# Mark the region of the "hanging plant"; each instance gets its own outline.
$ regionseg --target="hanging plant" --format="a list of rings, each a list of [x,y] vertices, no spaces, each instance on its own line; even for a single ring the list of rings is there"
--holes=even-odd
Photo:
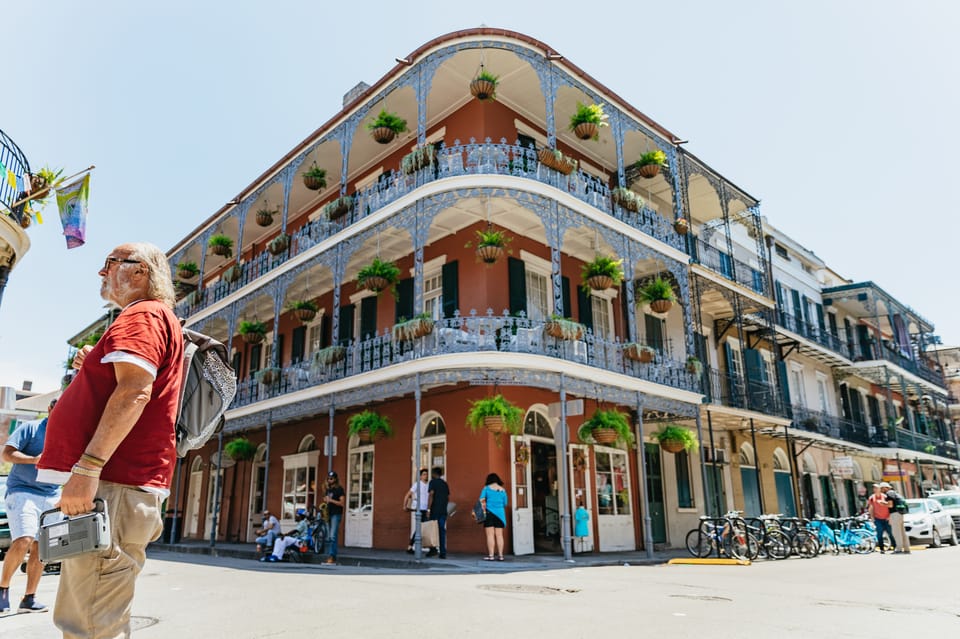
[[[177,274],[179,278],[186,280],[192,279],[197,276],[199,272],[199,266],[194,262],[188,261],[178,263],[177,268]]]
[[[603,110],[603,104],[593,104],[587,105],[577,102],[576,112],[571,116],[569,129],[574,132],[577,137],[583,140],[591,139],[595,141],[599,140],[599,129],[608,126],[607,121],[608,117]]]
[[[266,324],[258,321],[241,321],[238,327],[238,331],[244,341],[255,344],[261,342],[265,337],[267,331]]]
[[[418,146],[411,152],[404,156],[401,160],[401,170],[406,174],[412,174],[424,168],[430,167],[435,163],[436,153],[436,149],[431,143],[426,145]]]
[[[346,348],[338,345],[332,345],[314,352],[313,357],[314,364],[321,366],[329,366],[344,359],[346,354]]]
[[[222,280],[228,283],[233,283],[241,279],[243,273],[242,266],[238,264],[235,264],[225,270],[221,276]]]
[[[256,456],[257,446],[251,442],[245,437],[236,437],[224,445],[223,451],[226,456],[235,461],[250,461]]]
[[[232,255],[233,240],[228,236],[221,234],[215,234],[208,239],[208,246],[211,250],[213,254],[225,257],[231,257]]]
[[[318,167],[317,163],[313,162],[310,168],[302,174],[303,183],[307,189],[315,191],[323,189],[327,186],[326,178],[327,172],[325,169]]]
[[[352,416],[348,419],[347,426],[348,436],[356,435],[361,443],[369,443],[385,436],[392,436],[394,431],[388,418],[370,410],[366,410]]]
[[[474,232],[476,236],[475,241],[467,242],[464,248],[472,248],[473,244],[476,243],[476,254],[482,261],[488,264],[492,264],[499,260],[506,251],[506,246],[514,239],[506,231],[494,229],[492,226],[488,225],[486,229],[479,229]]]
[[[370,132],[375,141],[381,144],[386,144],[392,141],[397,134],[407,131],[407,122],[395,113],[382,109],[373,121],[367,124],[367,128]]]
[[[267,246],[268,250],[272,255],[277,256],[281,255],[288,249],[290,242],[290,236],[286,234],[281,234],[269,242]]]
[[[492,101],[496,99],[495,92],[499,82],[499,78],[481,67],[481,69],[477,76],[471,81],[470,86],[471,94],[480,101]]]
[[[649,304],[652,311],[656,313],[666,313],[671,309],[675,299],[675,295],[672,285],[667,280],[657,275],[646,283],[639,286],[637,290],[637,299],[642,304]]]
[[[313,300],[296,300],[288,303],[288,308],[300,321],[305,323],[313,320],[319,311],[319,307]]]
[[[586,329],[584,325],[569,319],[554,315],[544,324],[544,330],[546,334],[557,339],[570,340],[581,340]]]
[[[657,432],[653,433],[653,437],[660,443],[662,449],[671,453],[675,453],[685,450],[689,452],[695,451],[698,447],[698,443],[696,437],[693,432],[681,426],[674,424],[666,424]]]
[[[389,287],[393,287],[399,279],[400,269],[392,262],[386,262],[382,261],[378,258],[374,258],[372,262],[358,272],[358,285],[363,288],[379,293]]]
[[[324,206],[323,213],[329,220],[333,221],[347,214],[353,208],[354,202],[354,198],[350,196],[341,196]]]
[[[557,149],[547,148],[543,148],[538,151],[539,162],[544,165],[557,171],[564,175],[568,175],[577,168],[577,160],[569,158]]]
[[[627,210],[635,212],[639,212],[645,203],[642,197],[632,190],[625,187],[616,187],[611,192],[611,198],[613,203]]]
[[[256,223],[262,227],[267,227],[273,223],[274,215],[279,214],[279,209],[262,208],[256,212]]]
[[[689,356],[686,361],[685,367],[687,371],[698,378],[702,376],[703,372],[703,364],[697,357],[693,356]]]
[[[657,352],[654,348],[646,345],[635,343],[629,343],[624,346],[624,356],[628,359],[642,363],[651,363],[655,360]]]
[[[597,255],[593,260],[584,264],[581,271],[584,292],[592,290],[605,290],[619,285],[623,280],[622,259],[616,261],[611,257]]]
[[[521,432],[522,426],[523,410],[504,398],[501,393],[494,396],[471,401],[471,408],[466,417],[467,424],[474,433],[482,427],[486,428],[491,433],[498,434],[505,431],[512,435],[516,435]]]
[[[667,162],[666,154],[661,150],[659,149],[642,154],[640,158],[634,165],[640,175],[645,178],[649,179],[655,177],[659,174],[661,167],[666,166]]]
[[[625,443],[629,446],[633,446],[634,438],[629,422],[624,414],[614,410],[597,409],[590,418],[584,422],[578,430],[578,436],[580,440],[586,442],[591,440],[599,444],[612,444],[618,441]]]
[[[676,233],[680,235],[686,235],[689,230],[689,224],[687,220],[682,217],[677,217],[673,223],[673,227]]]
[[[434,326],[434,321],[430,314],[426,313],[422,313],[410,320],[400,318],[400,322],[393,326],[392,331],[393,341],[409,341],[432,333]]]

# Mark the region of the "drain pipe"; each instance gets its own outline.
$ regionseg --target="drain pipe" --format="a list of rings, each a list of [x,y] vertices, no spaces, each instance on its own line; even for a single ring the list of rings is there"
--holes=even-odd
[[[558,457],[561,463],[560,474],[560,483],[559,494],[564,498],[558,498],[558,507],[561,511],[561,530],[564,561],[572,562],[572,541],[571,518],[570,513],[572,506],[568,501],[570,499],[567,456],[569,437],[567,421],[566,396],[563,373],[560,373],[560,443],[561,453]]]

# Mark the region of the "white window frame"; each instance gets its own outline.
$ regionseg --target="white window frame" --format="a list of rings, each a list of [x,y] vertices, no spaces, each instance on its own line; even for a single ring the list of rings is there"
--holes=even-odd
[[[823,373],[817,370],[816,375],[816,379],[818,398],[820,405],[821,411],[828,415],[833,413],[829,410],[830,402],[828,387],[827,382],[827,376]]]
[[[439,302],[434,309],[433,318],[435,321],[443,318],[443,306],[442,267],[447,261],[447,256],[444,254],[428,261],[423,264],[423,284],[429,278],[440,277],[440,285],[437,290],[439,293],[430,297],[429,299],[438,298]],[[415,309],[415,314],[419,313],[426,312],[426,304],[428,299],[426,290],[422,290],[422,306],[420,310]],[[415,276],[415,269],[411,267],[410,272],[411,277]]]
[[[795,405],[806,408],[807,402],[804,375],[804,366],[795,362],[790,362],[790,372],[791,378],[789,381],[792,397],[791,398]]]
[[[547,299],[544,319],[548,319],[556,311],[553,305],[552,268],[551,263],[547,260],[521,249],[520,254],[520,258],[524,263],[526,272],[544,277],[546,281]],[[528,294],[527,303],[529,318],[529,292]]]
[[[615,331],[613,309],[613,299],[617,297],[618,290],[615,288],[599,291],[593,291],[590,296],[591,308],[591,317],[593,321],[594,330],[594,334],[597,335],[597,328],[598,322],[593,305],[595,299],[605,306],[606,314],[606,322],[601,335],[598,335],[605,339],[611,339],[614,335]]]

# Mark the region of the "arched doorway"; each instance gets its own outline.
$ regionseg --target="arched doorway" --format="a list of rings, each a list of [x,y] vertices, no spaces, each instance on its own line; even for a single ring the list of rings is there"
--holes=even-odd
[[[775,484],[778,501],[779,512],[788,517],[796,517],[797,510],[794,497],[793,484],[789,466],[789,459],[785,451],[778,447],[774,450],[773,457],[773,463]]]
[[[757,463],[754,449],[749,443],[742,443],[739,452],[739,461],[744,504],[744,512],[746,516],[754,517],[761,515],[759,483],[757,476]]]
[[[347,499],[347,507],[344,517],[344,546],[372,548],[374,464],[374,443],[362,444],[355,434],[349,438],[347,473],[345,488]]]
[[[557,453],[553,426],[544,405],[535,405],[529,409],[524,420],[522,434],[511,438],[511,459],[513,471],[512,496],[514,525],[513,530],[513,545],[515,554],[521,555],[536,552],[558,552],[562,550],[560,535]]]
[[[251,542],[255,540],[256,536],[255,532],[261,525],[260,515],[266,507],[266,473],[267,464],[266,459],[267,447],[265,443],[261,443],[257,448],[252,464],[249,508],[248,525],[246,535],[246,541]]]
[[[801,488],[803,504],[803,516],[808,519],[812,519],[819,511],[815,495],[814,478],[817,474],[817,469],[812,457],[808,452],[803,455],[802,467]]]
[[[196,537],[199,533],[200,502],[202,493],[203,467],[202,457],[196,455],[191,464],[191,469],[189,481],[185,520],[185,536]]]

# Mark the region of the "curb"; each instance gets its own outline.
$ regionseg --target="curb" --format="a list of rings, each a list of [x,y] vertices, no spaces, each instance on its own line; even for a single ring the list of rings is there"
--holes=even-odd
[[[749,566],[753,564],[750,560],[743,560],[728,558],[675,558],[665,562],[669,565],[732,565]]]

